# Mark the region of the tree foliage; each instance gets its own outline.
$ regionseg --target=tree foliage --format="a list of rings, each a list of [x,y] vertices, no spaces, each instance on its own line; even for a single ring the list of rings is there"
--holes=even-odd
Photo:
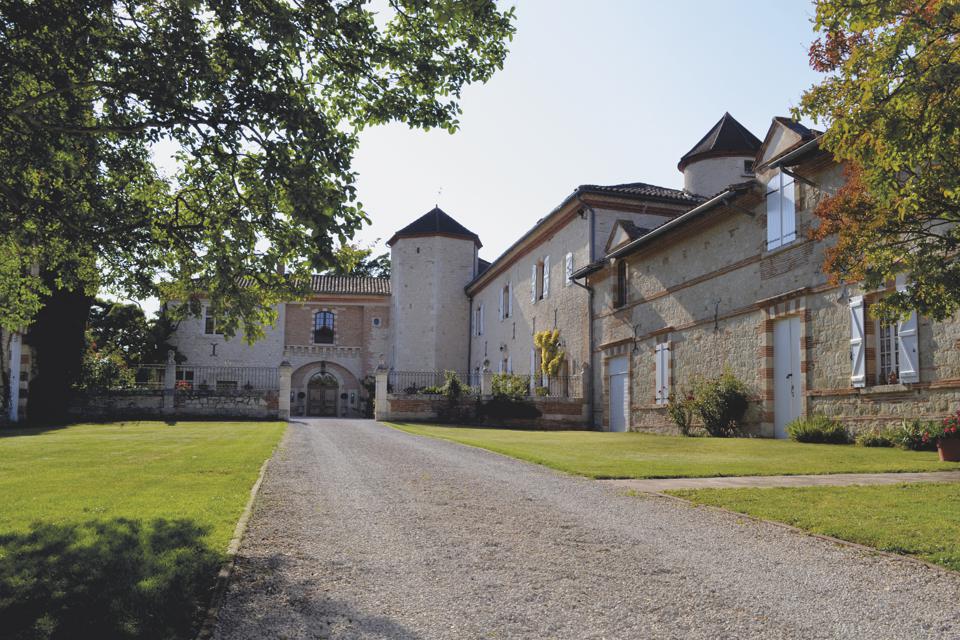
[[[390,254],[386,252],[373,257],[373,246],[363,247],[355,243],[347,243],[337,248],[335,255],[336,266],[328,272],[332,275],[347,275],[373,277],[389,277],[391,268]]]
[[[868,288],[876,288],[904,272],[913,284],[908,290],[888,297],[873,308],[882,316],[893,317],[915,309],[936,319],[943,319],[960,308],[960,265],[956,259],[960,241],[960,101],[960,4],[953,0],[888,0],[880,3],[857,0],[817,0],[815,25],[820,35],[809,50],[812,67],[828,76],[805,94],[798,112],[829,124],[821,144],[846,166],[847,182],[836,194],[825,199],[816,211],[822,223],[816,233],[821,238],[836,234],[838,243],[829,250],[825,267],[839,280],[863,280]]]
[[[57,289],[92,294],[100,287],[134,298],[160,297],[192,301],[174,312],[199,312],[198,296],[209,297],[227,335],[242,327],[249,337],[257,337],[264,322],[274,318],[270,304],[299,293],[304,274],[334,265],[336,247],[346,243],[367,217],[357,196],[351,163],[362,128],[398,120],[414,127],[457,129],[461,88],[490,78],[502,65],[513,29],[513,11],[500,11],[493,0],[390,0],[378,9],[368,0],[231,2],[219,0],[0,0],[0,228],[0,326],[16,330],[35,317],[45,297]],[[175,167],[157,167],[153,152],[160,143],[179,150]],[[52,278],[30,275],[37,264]]]

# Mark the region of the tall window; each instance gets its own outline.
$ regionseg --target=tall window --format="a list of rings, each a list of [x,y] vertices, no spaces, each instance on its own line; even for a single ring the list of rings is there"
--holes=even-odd
[[[511,286],[508,284],[501,289],[501,319],[508,318],[511,316],[512,304],[510,293]]]
[[[899,379],[899,323],[885,324],[878,322],[878,384],[896,384]]]
[[[209,307],[205,307],[204,322],[204,333],[208,335],[220,335],[223,333],[217,330],[216,324],[216,319]]]
[[[334,313],[329,311],[321,311],[314,314],[313,341],[316,344],[333,344],[334,340]]]
[[[772,250],[790,243],[796,240],[795,193],[794,179],[781,171],[771,179],[767,185],[766,201],[767,217],[767,250]]]
[[[617,273],[616,288],[614,306],[618,308],[624,306],[627,300],[627,268],[626,261],[622,259],[617,262]]]

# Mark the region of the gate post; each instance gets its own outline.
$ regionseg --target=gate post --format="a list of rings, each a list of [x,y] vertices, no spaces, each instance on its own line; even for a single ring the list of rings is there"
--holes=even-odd
[[[291,383],[292,365],[284,359],[279,366],[278,373],[279,373],[278,410],[278,418],[281,420],[289,420],[290,416],[290,407]]]
[[[381,356],[381,361],[377,368],[375,376],[375,405],[374,418],[377,420],[384,420],[389,419],[389,413],[387,396],[388,392],[388,379],[389,371],[383,363]]]
[[[162,393],[162,413],[167,414],[171,414],[175,412],[176,365],[175,350],[169,349],[164,372],[164,381]]]
[[[492,382],[493,374],[487,365],[484,367],[481,373],[481,396],[488,396],[492,395]]]

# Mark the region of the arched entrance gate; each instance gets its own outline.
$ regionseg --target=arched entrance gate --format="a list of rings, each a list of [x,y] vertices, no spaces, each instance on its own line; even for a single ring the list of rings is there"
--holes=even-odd
[[[338,416],[339,382],[335,376],[325,371],[321,371],[314,374],[309,380],[307,386],[306,412],[308,416]]]

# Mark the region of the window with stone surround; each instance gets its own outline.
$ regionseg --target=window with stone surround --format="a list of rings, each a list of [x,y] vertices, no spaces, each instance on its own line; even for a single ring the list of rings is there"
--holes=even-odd
[[[314,314],[313,333],[313,344],[333,344],[335,333],[335,316],[333,312],[327,311],[319,311]]]
[[[617,308],[623,307],[627,301],[627,265],[625,260],[619,259],[616,266],[617,271],[616,280],[616,286],[614,302],[614,307]]]

